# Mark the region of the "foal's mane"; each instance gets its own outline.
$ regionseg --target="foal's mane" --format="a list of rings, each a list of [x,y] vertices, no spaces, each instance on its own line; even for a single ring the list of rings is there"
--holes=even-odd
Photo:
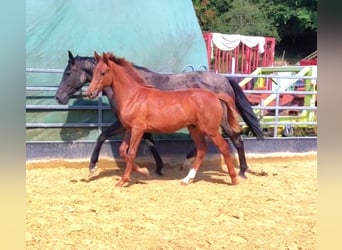
[[[116,57],[116,56],[109,52],[108,54],[107,52],[107,58],[111,61],[120,66],[124,69],[126,73],[130,75],[135,81],[143,85],[144,86],[152,88],[154,86],[149,85],[139,74],[134,68],[132,63],[128,61],[124,58],[120,57]]]

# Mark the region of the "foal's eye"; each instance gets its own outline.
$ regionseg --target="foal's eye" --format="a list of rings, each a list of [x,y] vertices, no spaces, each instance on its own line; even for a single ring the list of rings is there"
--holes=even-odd
[[[100,75],[103,76],[104,76],[106,72],[101,72]]]

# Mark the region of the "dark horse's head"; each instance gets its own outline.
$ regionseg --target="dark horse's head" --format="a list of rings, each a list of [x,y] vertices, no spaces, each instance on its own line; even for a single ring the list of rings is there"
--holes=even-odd
[[[91,81],[92,77],[93,70],[95,66],[96,62],[93,57],[82,57],[78,56],[74,57],[72,53],[68,50],[68,56],[69,58],[68,63],[65,69],[59,86],[56,92],[55,97],[59,104],[67,104],[70,97],[74,94],[83,86],[87,83]]]

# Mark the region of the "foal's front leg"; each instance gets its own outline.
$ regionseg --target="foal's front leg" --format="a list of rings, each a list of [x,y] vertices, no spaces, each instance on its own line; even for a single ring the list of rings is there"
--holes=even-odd
[[[127,152],[129,148],[129,144],[128,143],[130,140],[131,134],[129,130],[126,130],[123,141],[122,142],[119,148],[119,153],[122,159],[123,158],[126,162],[127,165],[127,160],[128,155]],[[149,176],[150,174],[148,169],[146,168],[141,168],[137,165],[134,162],[131,168],[134,172],[137,172],[145,176]],[[122,183],[129,181],[129,178]],[[121,186],[123,185],[118,185]]]
[[[131,173],[132,170],[141,173],[145,175],[149,175],[148,169],[144,170],[144,168],[139,168],[134,162],[139,144],[140,144],[143,134],[143,133],[133,130],[127,129],[125,133],[124,139],[120,147],[120,156],[125,159],[126,163],[126,166],[124,174],[120,180],[116,185],[117,187],[121,187],[124,183],[129,182]],[[129,145],[128,143],[129,140]]]

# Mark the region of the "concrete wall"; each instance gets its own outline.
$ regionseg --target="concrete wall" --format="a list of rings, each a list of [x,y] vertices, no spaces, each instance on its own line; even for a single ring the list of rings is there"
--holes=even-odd
[[[317,137],[309,137],[301,138],[289,137],[287,138],[267,138],[263,141],[259,141],[255,139],[247,138],[244,140],[246,153],[247,157],[255,155],[264,156],[275,154],[282,155],[303,154],[317,151]],[[27,161],[38,160],[65,159],[65,160],[80,159],[90,159],[95,143],[96,142],[31,142],[26,144]],[[164,162],[170,165],[182,164],[186,155],[193,147],[193,142],[190,140],[184,139],[186,140],[160,140],[156,142],[157,148]],[[118,150],[121,141],[106,141],[100,153],[100,157],[113,157],[119,159]],[[146,146],[142,143],[139,149],[137,160],[144,161],[154,162],[152,155]],[[209,144],[209,149],[205,160],[215,159],[220,156],[214,144]],[[232,152],[236,153],[235,148],[231,145]]]

